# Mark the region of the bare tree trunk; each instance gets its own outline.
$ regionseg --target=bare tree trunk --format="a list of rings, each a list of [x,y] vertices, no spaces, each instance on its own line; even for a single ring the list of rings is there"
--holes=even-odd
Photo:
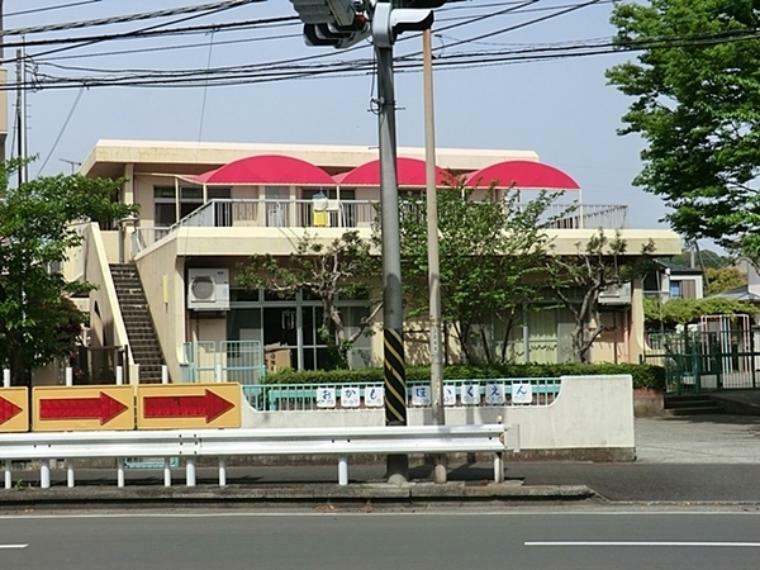
[[[487,365],[488,364],[492,364],[493,362],[486,332],[484,327],[481,324],[480,329],[480,333],[481,341],[483,345],[483,349]]]

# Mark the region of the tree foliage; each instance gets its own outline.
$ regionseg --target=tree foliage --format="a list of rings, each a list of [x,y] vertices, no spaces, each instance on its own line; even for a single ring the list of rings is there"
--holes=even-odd
[[[440,286],[442,301],[442,320],[455,332],[467,362],[503,362],[507,360],[507,346],[512,328],[524,305],[533,304],[542,298],[546,286],[544,277],[551,240],[545,230],[551,219],[547,219],[547,208],[554,198],[545,193],[528,203],[519,204],[517,193],[511,192],[502,199],[494,189],[483,194],[461,186],[438,191],[440,265]],[[401,233],[402,237],[402,271],[406,292],[408,315],[426,317],[428,309],[428,278],[427,233],[424,202],[406,200],[402,205]],[[504,324],[502,339],[493,339],[489,331],[495,320]],[[476,344],[481,351],[473,350]]]
[[[739,288],[747,285],[747,277],[737,267],[724,267],[722,268],[706,268],[705,273],[708,283],[706,295],[712,295]]]
[[[69,354],[75,345],[81,329],[82,316],[65,297],[74,293],[89,290],[88,283],[67,283],[62,275],[52,269],[67,259],[68,251],[81,243],[82,237],[75,226],[77,222],[120,218],[132,212],[133,208],[121,205],[112,200],[120,185],[120,181],[85,178],[78,175],[37,178],[16,188],[9,187],[9,176],[23,165],[17,160],[0,165],[0,365],[10,366],[14,384],[28,383],[32,369],[47,364],[55,358]]]
[[[754,316],[758,311],[752,304],[735,300],[716,297],[717,298],[687,299],[672,299],[662,303],[656,298],[645,298],[644,303],[645,319],[649,326],[663,326],[671,328],[675,326],[697,322],[704,315],[727,315],[731,316],[743,314]]]
[[[618,29],[617,41],[621,46],[642,41],[657,46],[644,49],[637,61],[618,65],[608,70],[608,79],[624,93],[635,99],[625,117],[621,134],[638,133],[645,139],[644,168],[634,182],[647,191],[662,197],[673,210],[668,216],[673,228],[691,238],[710,238],[734,253],[741,253],[756,261],[760,260],[760,95],[760,40],[757,35],[760,7],[754,0],[652,0],[648,4],[624,3],[616,7],[611,20]],[[694,42],[694,38],[706,38],[710,41]],[[681,39],[690,40],[689,46],[682,45]]]
[[[590,358],[590,350],[596,340],[610,329],[603,323],[600,313],[600,296],[605,290],[629,283],[635,278],[640,276],[646,271],[648,264],[647,256],[654,252],[654,245],[651,241],[643,246],[640,256],[626,256],[627,244],[617,232],[611,239],[600,229],[583,247],[579,242],[575,255],[555,257],[547,267],[551,277],[549,281],[556,296],[573,317],[572,345],[575,359],[580,362],[588,362]],[[596,325],[593,331],[588,327],[592,322]]]
[[[361,238],[358,231],[346,231],[340,237],[326,243],[317,236],[306,234],[297,241],[294,254],[283,259],[268,255],[253,255],[239,269],[237,283],[248,289],[263,288],[280,294],[292,294],[302,290],[318,298],[322,305],[322,323],[319,334],[327,344],[333,359],[333,367],[346,368],[348,351],[361,336],[381,306],[379,302],[375,302],[373,310],[361,321],[359,329],[348,337],[345,332],[345,325],[337,304],[338,298],[351,299],[368,296],[370,292],[377,290],[381,282],[380,262],[377,256],[372,255],[371,242]]]

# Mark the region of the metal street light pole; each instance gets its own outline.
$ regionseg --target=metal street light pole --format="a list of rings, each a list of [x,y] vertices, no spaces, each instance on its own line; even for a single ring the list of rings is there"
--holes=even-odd
[[[430,342],[432,403],[434,424],[445,425],[443,378],[441,303],[440,280],[436,170],[436,155],[434,109],[432,50],[432,31],[428,29],[423,32],[423,80],[425,124],[427,243],[428,250]],[[433,480],[437,483],[445,483],[447,479],[445,456],[437,455],[434,460]]]
[[[384,374],[386,426],[407,425],[406,394],[406,380],[403,335],[403,307],[401,277],[400,244],[395,111],[395,94],[393,74],[393,48],[375,45],[377,62],[378,84],[378,108],[379,146],[381,181],[383,288],[384,342]],[[390,455],[387,460],[387,480],[392,483],[405,483],[408,479],[408,457],[404,455]]]

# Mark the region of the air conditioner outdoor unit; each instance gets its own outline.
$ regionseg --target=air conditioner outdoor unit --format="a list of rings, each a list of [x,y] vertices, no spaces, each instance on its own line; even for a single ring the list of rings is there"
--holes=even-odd
[[[600,292],[599,299],[599,304],[604,305],[627,305],[631,304],[631,282],[618,285],[613,285],[606,288]]]
[[[226,311],[230,309],[229,290],[229,269],[209,269],[193,268],[188,270],[188,308],[197,311]]]

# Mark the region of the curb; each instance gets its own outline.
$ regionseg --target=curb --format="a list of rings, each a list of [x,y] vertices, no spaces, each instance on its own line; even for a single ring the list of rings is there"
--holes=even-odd
[[[343,487],[333,484],[246,486],[175,488],[154,487],[98,488],[93,487],[40,489],[0,492],[0,508],[92,508],[117,506],[192,507],[206,508],[211,505],[228,506],[315,506],[327,504],[366,506],[371,504],[426,505],[441,503],[577,502],[598,498],[597,494],[585,485],[525,486],[513,483],[468,485],[463,483],[452,483],[441,485],[430,483],[415,483],[399,486],[382,483],[358,483]]]

